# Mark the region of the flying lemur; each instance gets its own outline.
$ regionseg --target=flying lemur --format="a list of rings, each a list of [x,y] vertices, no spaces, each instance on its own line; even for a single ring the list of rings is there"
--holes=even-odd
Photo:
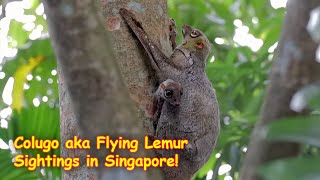
[[[181,85],[183,93],[180,98],[179,106],[165,101],[162,106],[155,128],[155,139],[187,139],[189,142],[185,149],[181,150],[166,150],[164,149],[156,150],[156,155],[160,157],[173,157],[175,153],[179,155],[179,162],[178,167],[174,168],[170,167],[162,167],[166,179],[175,179],[180,180],[191,179],[194,174],[207,162],[215,146],[220,129],[219,110],[217,99],[213,88],[205,73],[205,66],[211,49],[211,45],[208,39],[202,32],[187,25],[182,26],[183,42],[175,48],[171,56],[167,57],[150,39],[144,30],[141,24],[136,18],[134,14],[127,10],[122,8],[120,13],[145,50],[151,62],[151,65],[159,82],[163,82],[169,79]],[[156,92],[155,96],[159,96]]]
[[[155,94],[154,94],[151,107],[147,108],[147,112],[146,114],[151,118],[153,122],[154,130],[156,131],[157,126],[159,118],[161,114],[162,108],[164,103],[169,103],[174,106],[179,106],[181,101],[181,97],[183,94],[183,90],[182,86],[178,83],[170,79],[167,79],[167,80],[161,83],[158,88]],[[154,139],[155,134],[149,134],[150,137]]]

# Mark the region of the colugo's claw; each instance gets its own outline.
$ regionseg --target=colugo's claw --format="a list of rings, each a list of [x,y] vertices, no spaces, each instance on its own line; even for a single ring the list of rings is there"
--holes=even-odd
[[[171,43],[172,47],[172,49],[173,51],[176,47],[177,46],[176,41],[177,32],[176,29],[176,24],[174,19],[170,18],[169,19],[169,39]]]

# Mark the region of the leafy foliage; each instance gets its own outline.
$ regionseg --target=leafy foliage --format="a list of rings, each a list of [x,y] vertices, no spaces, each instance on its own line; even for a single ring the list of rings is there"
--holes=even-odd
[[[4,179],[27,179],[37,179],[39,176],[38,172],[35,171],[31,172],[24,168],[20,168],[18,169],[13,166],[12,161],[13,156],[12,155],[10,151],[11,150],[1,150],[0,153],[0,158],[1,178]]]
[[[320,175],[320,168],[319,163],[320,159],[318,158],[294,158],[292,159],[282,160],[276,161],[266,165],[263,169],[262,167],[260,174],[266,179],[264,180],[284,180],[282,179],[299,180],[303,179],[306,180],[314,180],[319,179]]]
[[[284,9],[273,9],[268,1],[255,0],[251,1],[217,0],[204,1],[188,0],[169,0],[169,15],[176,20],[178,28],[184,24],[188,24],[201,30],[207,35],[212,44],[212,55],[215,60],[207,64],[207,74],[213,85],[217,93],[221,114],[221,123],[222,127],[215,154],[214,153],[206,166],[201,169],[195,177],[197,179],[205,179],[208,171],[211,169],[215,173],[213,177],[217,177],[217,179],[222,179],[226,176],[230,176],[234,179],[238,179],[240,165],[245,154],[251,131],[258,117],[259,112],[265,92],[267,79],[271,65],[271,58],[273,53],[268,49],[276,43],[279,37],[284,13]],[[235,37],[239,20],[242,22],[242,26],[247,26],[249,33],[263,41],[263,44],[258,51],[254,51],[249,47],[241,45],[235,41]],[[228,164],[233,167],[229,172],[220,176],[217,173],[221,164]],[[218,42],[217,38],[223,39],[223,43]],[[209,57],[209,61],[213,58]]]
[[[275,141],[275,140],[279,141],[284,140],[294,142],[298,142],[315,146],[320,147],[320,116],[318,115],[314,115],[312,116],[290,118],[282,120],[277,121],[269,125],[267,131],[267,139]],[[290,124],[290,126],[287,125]]]
[[[45,34],[47,33],[47,26],[43,15],[36,13],[37,9],[41,6],[39,0],[29,0],[30,6],[31,7],[24,9],[24,15],[32,19],[24,21],[21,19],[5,19],[0,21],[9,21],[10,23],[8,34],[10,40],[7,44],[9,48],[17,48],[17,54],[13,57],[4,58],[1,63],[0,70],[5,74],[0,81],[0,90],[3,97],[0,101],[1,115],[4,111],[11,112],[1,116],[1,120],[0,137],[2,141],[9,145],[10,149],[1,150],[0,174],[2,179],[55,179],[61,176],[60,168],[38,168],[34,171],[29,171],[26,167],[17,168],[13,166],[12,159],[19,154],[26,154],[30,157],[35,157],[37,153],[43,157],[47,155],[60,154],[60,149],[53,150],[46,154],[40,150],[28,149],[13,149],[12,144],[13,140],[18,136],[22,136],[26,139],[30,139],[32,135],[40,139],[60,139],[58,98],[57,75],[56,70],[57,66],[55,57],[49,40]],[[30,40],[35,29],[41,27],[43,36],[35,40]],[[9,84],[10,79],[14,80],[12,93],[11,91],[4,92],[5,89],[10,89]],[[34,28],[27,31],[24,27],[33,23]],[[8,124],[7,127],[2,124]]]

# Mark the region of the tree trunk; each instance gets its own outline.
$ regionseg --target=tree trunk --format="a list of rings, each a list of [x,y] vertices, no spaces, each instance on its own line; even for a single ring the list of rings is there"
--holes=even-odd
[[[126,8],[135,13],[136,17],[141,21],[144,29],[150,35],[150,37],[162,51],[168,55],[172,54],[172,48],[169,42],[169,25],[167,13],[167,0],[142,0],[137,2],[129,0],[119,0],[115,1],[105,0],[101,0],[106,28],[111,33],[113,40],[113,48],[116,55],[118,64],[120,65],[120,69],[127,85],[131,98],[134,101],[139,112],[139,118],[148,132],[150,132],[153,127],[149,120],[145,117],[144,112],[145,108],[151,103],[151,98],[155,90],[154,81],[154,74],[149,63],[150,61],[139,42],[130,30],[129,32],[127,26],[119,14],[119,8]]]
[[[296,156],[299,152],[299,145],[295,143],[279,142],[273,143],[266,141],[263,135],[263,128],[269,123],[284,117],[295,116],[299,114],[290,109],[290,103],[293,96],[299,89],[307,85],[320,80],[320,64],[316,62],[315,54],[317,46],[310,36],[306,29],[307,24],[309,20],[311,10],[316,7],[320,6],[320,0],[309,0],[305,1],[297,0],[289,0],[287,6],[287,12],[283,30],[277,51],[274,57],[274,63],[270,79],[270,82],[264,104],[262,108],[261,117],[259,121],[256,125],[252,134],[247,154],[240,175],[240,179],[245,180],[251,180],[262,179],[256,175],[257,169],[264,163],[272,160],[294,156]]]
[[[114,168],[108,169],[101,167],[101,171],[97,174],[93,169],[86,168],[84,163],[87,153],[100,158],[100,165],[103,165],[103,159],[110,152],[101,150],[95,150],[94,142],[97,135],[109,135],[115,139],[119,136],[131,139],[139,139],[142,144],[145,131],[142,127],[142,123],[149,132],[151,125],[150,121],[144,117],[144,109],[150,102],[153,89],[153,74],[147,63],[148,61],[138,43],[129,32],[125,24],[118,13],[119,7],[124,7],[134,12],[143,23],[145,29],[161,49],[168,54],[172,51],[169,41],[169,29],[163,27],[168,27],[167,8],[166,1],[144,0],[137,2],[126,0],[107,0],[95,1],[81,1],[45,0],[44,4],[48,20],[49,30],[59,63],[59,70],[61,121],[61,157],[80,157],[80,167],[72,170],[63,172],[63,179],[111,179],[161,179],[161,174],[158,169],[148,170],[149,174],[140,169],[133,171],[128,171],[124,168]],[[73,139],[73,135],[89,139],[94,143],[91,143],[92,150],[88,151],[76,149],[72,150],[66,149],[63,145],[67,139]],[[138,152],[133,154],[126,150],[114,152],[122,156],[150,156],[150,152],[144,150],[141,144]],[[102,4],[104,18],[98,13]],[[136,110],[130,100],[129,95],[136,105]],[[107,34],[106,28],[112,36],[112,40]]]

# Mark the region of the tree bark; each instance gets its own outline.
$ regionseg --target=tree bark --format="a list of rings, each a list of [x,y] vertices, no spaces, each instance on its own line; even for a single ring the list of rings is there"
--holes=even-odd
[[[263,128],[268,124],[281,118],[299,115],[300,114],[290,109],[290,103],[293,96],[300,88],[320,80],[320,64],[316,62],[315,54],[317,45],[311,38],[306,28],[310,15],[310,11],[314,8],[320,6],[320,0],[314,0],[302,1],[300,0],[289,0],[287,6],[287,12],[281,37],[277,51],[274,57],[274,63],[270,79],[270,82],[260,117],[261,117],[254,129],[243,166],[240,173],[240,180],[251,180],[262,179],[256,173],[258,168],[264,163],[272,160],[294,156],[296,156],[299,152],[299,145],[295,143],[281,142],[268,142],[263,135]]]
[[[111,33],[113,40],[113,49],[116,55],[118,64],[125,80],[127,86],[129,90],[130,96],[134,101],[139,112],[139,118],[148,132],[152,131],[153,127],[150,120],[145,117],[144,113],[145,109],[151,102],[151,98],[155,90],[155,82],[154,73],[151,68],[150,61],[139,42],[130,30],[129,32],[126,24],[119,14],[119,8],[126,8],[135,13],[136,17],[141,21],[144,29],[150,35],[150,37],[165,54],[169,56],[172,52],[172,48],[169,39],[169,23],[167,13],[167,0],[142,0],[138,2],[127,0],[119,0],[115,1],[107,0],[101,0],[106,28]]]
[[[91,1],[87,0],[81,1],[45,0],[44,4],[48,19],[49,31],[58,60],[59,68],[59,82],[61,117],[61,144],[75,136],[88,139],[94,142],[97,135],[109,135],[115,139],[120,136],[130,139],[138,139],[142,144],[145,132],[142,128],[142,121],[145,128],[150,132],[151,123],[144,115],[144,110],[150,102],[153,89],[153,74],[147,63],[148,59],[139,48],[138,43],[128,31],[118,12],[120,7],[124,7],[136,13],[138,18],[142,20],[146,30],[161,49],[168,54],[172,51],[169,41],[169,29],[163,28],[168,26],[166,1],[145,0],[137,2],[125,0],[114,1],[110,0],[100,0],[105,18],[99,14],[101,6],[98,1]],[[61,146],[61,157],[80,157],[80,167],[69,171],[63,171],[63,179],[162,179],[159,169],[154,169],[148,174],[142,170],[128,171],[123,168],[101,168],[98,174],[92,169],[87,168],[84,163],[86,154],[90,153],[92,156],[100,158],[100,165],[104,165],[101,161],[109,152],[93,148],[90,152],[77,149],[71,150]],[[120,151],[113,153],[122,156],[150,156],[150,151],[144,151],[141,144],[138,152],[133,154],[128,151]],[[113,35],[110,39],[105,28]],[[136,106],[131,102],[129,96],[133,99]],[[90,144],[95,147],[94,143]]]

